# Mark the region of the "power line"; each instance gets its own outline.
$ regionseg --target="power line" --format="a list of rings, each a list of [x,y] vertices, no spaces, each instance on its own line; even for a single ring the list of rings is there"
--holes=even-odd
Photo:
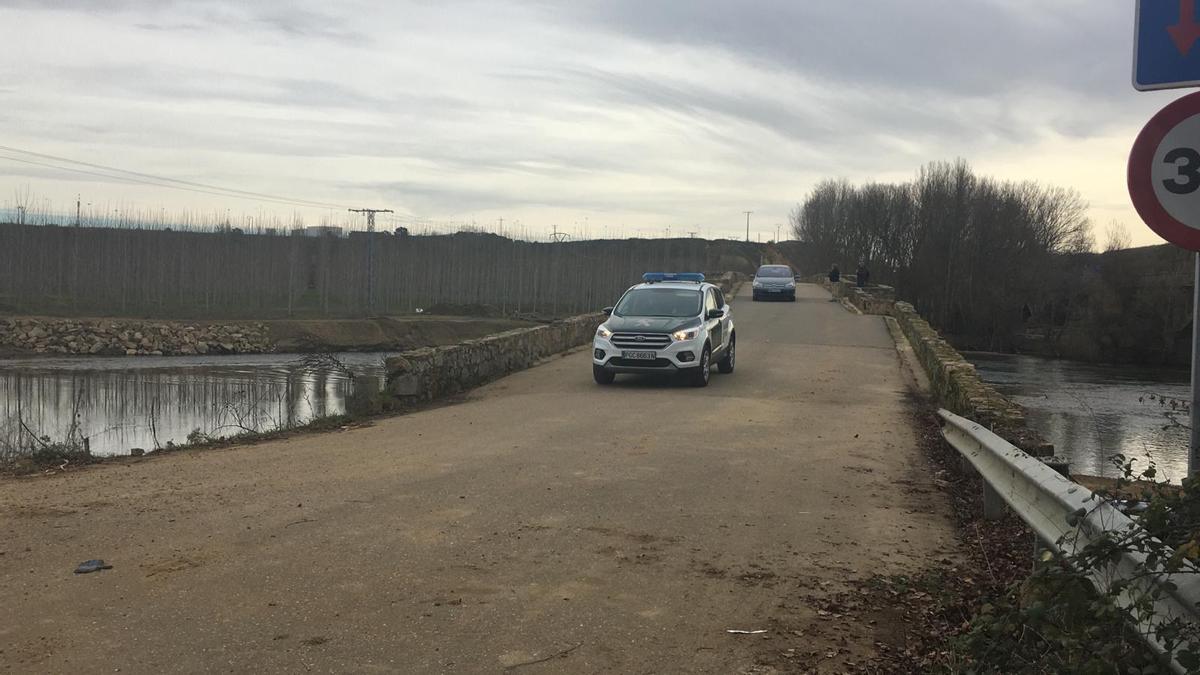
[[[125,175],[114,175],[38,162],[31,160],[0,155],[1,159],[61,170],[106,178],[213,195],[286,204],[311,208],[348,208],[343,205],[331,203],[285,197],[263,193],[235,189],[132,171],[114,167],[0,145],[0,150],[58,162],[62,162]]]
[[[63,167],[37,161],[0,155],[0,160],[5,160],[55,169],[63,171],[77,173],[126,182],[180,190],[229,198],[242,199],[293,206],[309,206],[298,202],[261,198],[257,198],[234,195],[222,192],[181,187],[125,177],[68,167]]]
[[[60,165],[23,157],[14,157],[0,154],[0,161],[8,161],[111,180],[209,195],[297,207],[326,209],[330,208],[350,210],[345,205],[293,198],[229,188],[138,172],[41,153],[0,145],[0,151],[23,154],[48,160],[73,164],[95,170]],[[438,227],[451,229],[465,227],[465,222],[435,220],[408,215],[395,214],[391,217],[412,226]]]

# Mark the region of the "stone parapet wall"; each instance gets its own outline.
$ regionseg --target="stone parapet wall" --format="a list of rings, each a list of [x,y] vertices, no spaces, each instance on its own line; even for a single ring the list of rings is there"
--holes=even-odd
[[[957,414],[989,427],[997,434],[1034,456],[1053,456],[1053,445],[1027,426],[1023,409],[1003,396],[980,378],[974,365],[969,362],[934,329],[909,303],[896,301],[894,288],[882,286],[857,287],[853,280],[843,279],[832,285],[826,277],[812,279],[825,287],[837,298],[852,305],[865,314],[889,316],[894,318],[910,344],[929,379],[932,391],[939,405]]]
[[[275,350],[264,324],[192,324],[176,322],[142,321],[119,319],[84,320],[30,318],[0,319],[0,347],[37,354],[116,355],[180,355],[265,353]]]
[[[740,272],[726,272],[717,274],[706,274],[706,281],[719,287],[726,296],[732,296],[739,285],[748,280],[749,276]]]
[[[890,315],[894,317],[908,340],[930,380],[931,388],[940,405],[953,412],[990,428],[1000,436],[1034,456],[1053,456],[1053,446],[1034,431],[1026,426],[1025,412],[1020,406],[1010,401],[981,379],[974,366],[938,334],[936,330],[918,314],[910,303],[893,301]]]
[[[427,402],[466,391],[514,372],[529,368],[544,359],[590,342],[597,328],[606,318],[603,314],[597,313],[568,318],[546,325],[510,331],[458,344],[414,350],[387,359],[387,391],[393,396],[407,403]]]

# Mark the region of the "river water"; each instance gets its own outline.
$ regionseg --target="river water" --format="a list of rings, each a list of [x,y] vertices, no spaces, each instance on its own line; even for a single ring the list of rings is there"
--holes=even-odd
[[[1166,414],[1171,408],[1150,399],[1151,394],[1186,401],[1190,399],[1189,374],[1187,370],[1125,366],[1106,366],[1037,357],[965,352],[966,358],[975,364],[983,380],[1026,409],[1028,424],[1055,445],[1057,454],[1071,458],[1071,472],[1086,475],[1116,477],[1122,472],[1108,460],[1118,453],[1138,460],[1134,468],[1145,468],[1150,460],[1156,464],[1160,477],[1179,482],[1186,473],[1188,430],[1172,423]],[[1189,424],[1188,413],[1177,416],[1183,424]]]
[[[132,448],[153,449],[186,442],[193,431],[213,437],[226,437],[249,431],[269,431],[291,427],[319,417],[344,413],[355,387],[380,389],[384,379],[383,353],[336,354],[350,374],[330,365],[306,367],[296,355],[77,358],[0,360],[0,449],[19,440],[28,445],[31,433],[57,441],[66,439],[76,423],[79,435],[88,439],[93,454],[105,456],[128,454]]]

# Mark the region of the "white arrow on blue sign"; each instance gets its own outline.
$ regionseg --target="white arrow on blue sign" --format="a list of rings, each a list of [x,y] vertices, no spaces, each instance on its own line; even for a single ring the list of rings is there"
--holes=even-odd
[[[1139,91],[1200,86],[1200,18],[1197,14],[1197,0],[1138,0],[1136,8],[1134,75],[1134,87]]]

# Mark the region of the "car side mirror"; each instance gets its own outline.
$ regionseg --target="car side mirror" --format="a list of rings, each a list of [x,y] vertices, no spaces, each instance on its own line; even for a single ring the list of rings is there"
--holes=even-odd
[[[725,317],[725,311],[722,309],[712,309],[707,312],[706,317],[708,319],[719,319]]]
[[[614,307],[605,307],[602,311],[604,315],[609,316],[611,316],[613,311],[614,311]]]

